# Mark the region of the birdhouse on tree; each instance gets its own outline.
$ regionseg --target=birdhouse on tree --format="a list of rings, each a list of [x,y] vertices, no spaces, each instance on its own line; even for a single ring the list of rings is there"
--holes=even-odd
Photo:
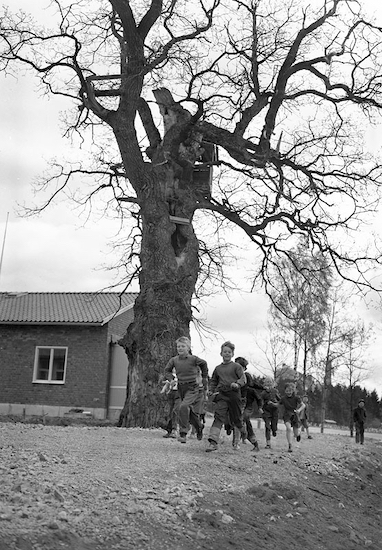
[[[203,151],[201,155],[194,165],[193,174],[193,181],[196,189],[205,196],[210,196],[212,189],[213,166],[218,164],[218,150],[215,144],[206,141],[202,141],[201,146]]]

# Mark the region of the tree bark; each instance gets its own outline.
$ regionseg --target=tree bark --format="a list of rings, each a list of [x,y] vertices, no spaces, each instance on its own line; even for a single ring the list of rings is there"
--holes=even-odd
[[[129,327],[124,343],[129,360],[127,392],[127,407],[124,412],[125,416],[124,425],[148,427],[157,425],[162,421],[165,404],[159,398],[160,393],[159,381],[164,368],[171,356],[175,355],[175,339],[183,335],[189,336],[189,327],[191,320],[191,301],[198,273],[197,239],[191,226],[178,226],[167,221],[157,224],[149,218],[144,224],[141,258],[144,276],[140,276],[140,292],[134,307],[134,323]],[[173,240],[179,240],[183,243],[182,252],[175,253]]]
[[[119,421],[119,425],[149,427],[163,424],[166,404],[160,397],[160,379],[167,361],[176,353],[175,340],[181,336],[189,336],[189,328],[192,317],[191,302],[199,272],[199,244],[192,225],[192,219],[197,203],[197,193],[193,187],[192,160],[195,156],[195,151],[180,144],[177,131],[183,124],[183,119],[178,122],[175,115],[162,143],[153,152],[154,162],[140,167],[139,181],[133,181],[140,207],[142,234],[140,257],[141,269],[139,278],[140,292],[134,306],[134,320],[121,343],[125,348],[129,361],[126,402]],[[164,146],[171,152],[165,155]],[[132,163],[127,158],[125,164]],[[183,222],[174,222],[174,218]]]

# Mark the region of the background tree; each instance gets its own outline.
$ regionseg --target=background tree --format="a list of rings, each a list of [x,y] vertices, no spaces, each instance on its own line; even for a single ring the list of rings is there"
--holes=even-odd
[[[353,437],[353,420],[352,413],[353,409],[356,405],[356,398],[361,399],[362,395],[356,396],[356,388],[362,381],[366,379],[370,370],[367,365],[367,359],[365,354],[369,341],[372,336],[372,328],[364,325],[363,321],[358,321],[345,328],[342,341],[342,347],[343,351],[341,363],[337,374],[342,380],[346,381],[347,393],[347,399],[349,415],[349,425],[351,437]]]
[[[255,336],[254,341],[258,351],[251,360],[251,363],[256,366],[257,370],[265,377],[269,376],[276,381],[283,376],[284,371],[289,370],[287,363],[289,362],[291,351],[288,347],[285,337],[282,331],[278,330],[274,322],[270,319],[268,319],[265,335],[263,337],[259,336]]]
[[[124,421],[126,425],[151,426],[161,417],[157,378],[173,350],[174,338],[189,333],[193,297],[199,297],[224,276],[225,248],[219,247],[222,237],[231,242],[240,230],[254,246],[251,269],[253,285],[260,280],[269,291],[271,267],[295,245],[294,235],[304,235],[312,250],[320,250],[332,268],[361,287],[369,286],[366,275],[370,262],[380,262],[378,249],[357,252],[352,243],[344,245],[365,215],[369,218],[378,206],[382,166],[364,150],[366,126],[381,109],[381,26],[361,14],[359,5],[349,0],[323,0],[320,6],[303,1],[203,0],[96,0],[91,3],[80,0],[52,0],[45,26],[23,13],[13,14],[6,8],[0,16],[2,70],[9,72],[30,69],[39,79],[43,94],[64,96],[73,106],[66,119],[66,135],[74,141],[75,161],[56,160],[41,184],[52,191],[42,210],[63,191],[86,207],[98,200],[107,212],[119,215],[128,228],[122,264],[126,265],[125,288],[137,277],[140,291],[134,308],[135,318],[124,341],[130,365]],[[211,171],[219,159],[220,168],[211,188]],[[206,239],[205,227],[217,240]]]
[[[367,412],[367,423],[368,427],[378,428],[381,426],[382,414],[381,406],[382,404],[379,399],[377,392],[374,389],[371,393],[366,392],[365,397],[365,404]]]
[[[294,352],[294,367],[297,374],[300,349],[302,352],[303,389],[306,389],[306,380],[308,365],[308,357],[314,360],[317,347],[322,343],[326,329],[325,318],[328,312],[331,281],[331,271],[320,251],[316,252],[312,251],[307,247],[305,242],[301,242],[297,247],[289,252],[287,256],[281,260],[275,271],[272,281],[272,289],[270,293],[272,302],[271,313],[274,321],[281,330],[292,335]]]
[[[327,402],[329,395],[328,391],[332,384],[333,377],[338,366],[338,360],[342,354],[341,344],[344,336],[343,323],[349,312],[346,309],[346,291],[341,291],[342,283],[333,284],[328,299],[328,306],[325,316],[325,334],[316,352],[316,362],[317,370],[315,374],[316,379],[320,381],[322,391],[321,412],[320,418],[321,424],[321,432],[324,433],[325,422],[326,418]]]

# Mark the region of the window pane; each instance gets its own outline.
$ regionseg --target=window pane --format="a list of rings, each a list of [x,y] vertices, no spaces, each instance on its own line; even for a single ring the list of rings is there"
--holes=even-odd
[[[64,378],[65,358],[66,354],[66,350],[62,349],[54,349],[53,352],[54,354],[53,359],[52,374],[51,379],[57,381],[62,381]]]
[[[49,376],[49,369],[50,353],[50,349],[39,349],[38,352],[38,356],[37,379],[40,380],[48,380]]]

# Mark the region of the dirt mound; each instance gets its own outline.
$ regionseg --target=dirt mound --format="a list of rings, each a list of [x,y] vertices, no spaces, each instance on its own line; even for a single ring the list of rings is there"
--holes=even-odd
[[[364,446],[356,445],[350,437],[315,434],[314,439],[295,444],[293,453],[286,453],[285,433],[272,440],[272,450],[261,449],[259,453],[253,453],[251,444],[244,445],[235,452],[227,438],[216,453],[205,453],[206,441],[190,439],[185,446],[172,439],[163,439],[161,430],[146,430],[109,427],[31,425],[19,423],[0,423],[0,550],[138,550],[223,549],[227,548],[269,550],[276,547],[297,550],[349,550],[365,547],[381,549],[382,483],[381,442],[367,438]]]

